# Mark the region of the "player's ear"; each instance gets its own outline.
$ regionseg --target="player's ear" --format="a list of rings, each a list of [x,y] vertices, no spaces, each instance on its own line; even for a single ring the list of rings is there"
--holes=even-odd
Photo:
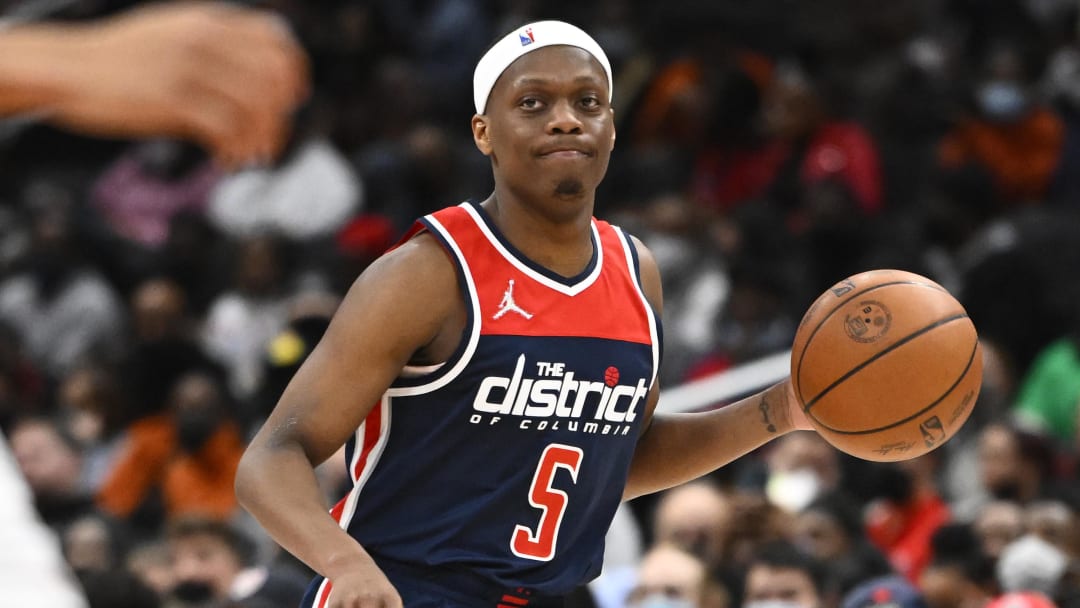
[[[488,122],[486,115],[475,114],[472,119],[471,127],[476,147],[486,156],[490,156],[492,152],[492,148],[490,140],[490,134]]]

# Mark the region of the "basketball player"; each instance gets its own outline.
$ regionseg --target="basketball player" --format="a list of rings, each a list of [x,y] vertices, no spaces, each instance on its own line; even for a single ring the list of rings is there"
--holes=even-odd
[[[595,191],[604,175],[615,139],[609,62],[596,42],[583,31],[562,22],[537,22],[508,34],[480,59],[474,77],[475,114],[471,122],[476,147],[491,159],[496,189],[486,200],[445,209],[420,219],[397,247],[379,259],[354,283],[321,342],[289,384],[271,416],[250,445],[236,477],[239,498],[280,544],[319,572],[304,606],[360,607],[557,606],[559,596],[599,574],[605,530],[621,500],[677,485],[706,473],[795,428],[808,428],[786,382],[716,412],[651,418],[658,397],[661,289],[656,263],[639,241],[592,215]],[[328,513],[320,500],[313,469],[344,443],[355,488]]]

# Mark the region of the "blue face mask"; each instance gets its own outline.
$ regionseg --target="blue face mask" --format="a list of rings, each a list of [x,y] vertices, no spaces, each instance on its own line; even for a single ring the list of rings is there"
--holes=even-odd
[[[1029,104],[1028,96],[1019,83],[1008,81],[990,81],[980,86],[976,92],[976,100],[981,111],[985,117],[996,122],[1013,122],[1022,116],[1028,108]]]
[[[661,593],[654,593],[633,604],[633,608],[696,608],[695,604],[688,600],[676,598],[671,598]]]

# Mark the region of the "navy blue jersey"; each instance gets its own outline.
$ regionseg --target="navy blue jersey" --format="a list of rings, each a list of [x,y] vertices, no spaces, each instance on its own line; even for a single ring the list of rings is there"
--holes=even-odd
[[[596,576],[601,568],[605,533],[620,501],[659,362],[659,323],[641,290],[636,251],[627,234],[603,221],[592,220],[593,258],[580,276],[563,278],[528,260],[505,240],[480,206],[466,203],[425,216],[408,235],[427,230],[441,243],[456,266],[469,317],[463,339],[453,357],[437,367],[406,368],[350,440],[346,452],[354,488],[331,512],[345,530],[362,544],[391,578],[418,578],[450,595],[481,600],[500,590],[522,588],[538,595],[561,595]],[[328,582],[312,595],[318,607],[329,594]]]

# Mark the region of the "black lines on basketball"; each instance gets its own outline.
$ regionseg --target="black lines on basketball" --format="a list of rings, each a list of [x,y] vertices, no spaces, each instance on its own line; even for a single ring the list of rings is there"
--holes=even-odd
[[[965,378],[971,370],[978,348],[978,340],[973,343],[966,366],[953,383],[933,401],[912,414],[889,424],[875,428],[856,430],[845,430],[834,428],[815,418],[815,422],[824,428],[832,432],[844,435],[866,435],[888,430],[898,427],[918,418],[933,409],[950,395]]]
[[[911,285],[929,288],[937,291],[946,292],[941,287],[934,284],[911,280],[895,280],[870,286],[861,290],[847,293],[845,298],[837,302],[830,311],[824,314],[810,332],[809,336],[803,345],[801,351],[795,355],[798,363],[792,375],[792,379],[797,393],[801,395],[801,381],[802,365],[807,348],[813,343],[815,337],[822,328],[836,312],[855,299],[877,290],[896,285]]]
[[[812,407],[832,390],[856,374],[867,366],[911,341],[939,327],[958,320],[968,318],[968,314],[960,313],[939,320],[917,330],[898,340],[894,343],[878,352],[838,378],[818,394],[804,403],[804,410],[809,414]]]

